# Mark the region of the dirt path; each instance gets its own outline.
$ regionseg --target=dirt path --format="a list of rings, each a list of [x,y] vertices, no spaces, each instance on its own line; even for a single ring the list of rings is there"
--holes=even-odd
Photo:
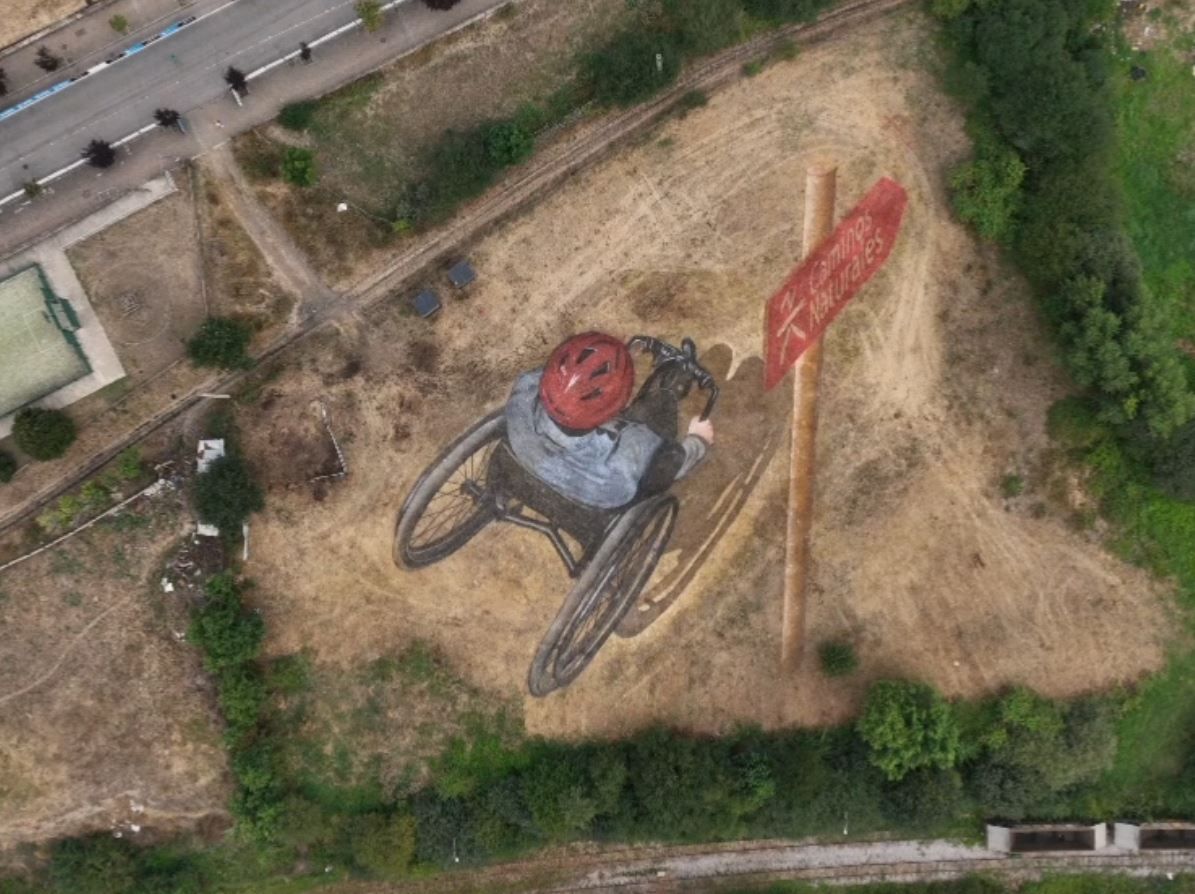
[[[289,245],[288,258],[298,257],[302,262],[283,279],[288,282],[319,284],[309,292],[301,288],[302,309],[314,294],[324,299],[322,307],[301,325],[279,336],[254,358],[260,362],[275,357],[338,318],[350,316],[418,277],[435,262],[477,237],[502,218],[517,211],[579,171],[599,160],[611,147],[649,127],[692,89],[711,89],[740,75],[744,61],[760,57],[789,39],[804,44],[827,40],[841,29],[864,23],[908,4],[911,0],[861,0],[832,10],[815,24],[792,26],[734,47],[687,71],[675,87],[643,106],[605,118],[602,123],[573,141],[565,150],[537,157],[517,179],[512,179],[460,214],[452,223],[417,241],[412,249],[397,256],[391,264],[358,283],[349,294],[334,302],[318,278],[260,206],[242,218],[254,241]],[[33,517],[42,507],[78,485],[127,447],[138,442],[203,399],[198,395],[205,392],[228,392],[246,377],[244,372],[204,381],[102,451],[97,451],[27,502],[6,508],[0,516],[0,534]],[[265,255],[277,262],[276,253],[263,247]],[[228,161],[213,154],[216,165]],[[234,165],[233,177],[240,176]]]
[[[204,158],[205,167],[215,180],[228,186],[225,192],[240,223],[261,252],[275,275],[283,285],[299,298],[299,317],[303,318],[331,308],[339,297],[323,281],[308,263],[304,254],[294,243],[284,229],[258,201],[231,152],[230,144],[226,143],[210,151]]]
[[[752,887],[782,880],[844,884],[949,880],[980,872],[1019,881],[1038,878],[1047,873],[1099,873],[1151,875],[1188,871],[1195,865],[1195,855],[1181,852],[1130,853],[1109,849],[1100,853],[1024,854],[1011,857],[981,848],[940,840],[829,844],[808,844],[777,841],[751,841],[728,845],[627,848],[598,854],[558,855],[407,883],[346,883],[328,888],[329,894],[432,894],[436,892],[513,891],[552,894],[567,892],[661,892],[717,890],[729,883]]]

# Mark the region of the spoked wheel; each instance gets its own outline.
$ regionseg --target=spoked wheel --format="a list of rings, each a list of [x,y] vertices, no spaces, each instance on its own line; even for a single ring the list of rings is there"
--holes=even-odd
[[[649,498],[626,512],[612,526],[605,539],[572,588],[540,645],[529,672],[528,685],[532,696],[543,696],[572,682],[592,660],[647,584],[671,536],[678,508],[677,498],[666,494]]]
[[[446,557],[464,545],[494,517],[495,506],[485,484],[491,454],[503,437],[505,430],[504,412],[500,409],[482,419],[450,445],[424,472],[409,493],[398,515],[394,545],[395,563],[411,568],[427,566]]]

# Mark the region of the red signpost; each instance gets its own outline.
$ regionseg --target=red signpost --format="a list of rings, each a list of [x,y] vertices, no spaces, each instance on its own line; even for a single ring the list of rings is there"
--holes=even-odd
[[[765,335],[766,341],[765,389],[772,389],[807,348],[818,340],[826,328],[857,292],[879,269],[890,254],[907,205],[907,194],[901,186],[889,178],[882,178],[818,248],[798,265],[782,288],[773,296],[768,305]]]

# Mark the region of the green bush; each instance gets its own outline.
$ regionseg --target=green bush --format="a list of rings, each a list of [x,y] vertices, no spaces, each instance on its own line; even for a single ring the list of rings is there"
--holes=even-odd
[[[55,890],[64,894],[128,894],[136,889],[136,859],[134,849],[125,841],[102,833],[86,837],[61,840],[52,847],[50,858],[50,874]]]
[[[133,446],[121,452],[118,457],[116,470],[119,477],[126,481],[134,481],[142,475],[142,459],[140,451],[137,447]]]
[[[258,614],[245,610],[241,598],[241,588],[231,573],[225,572],[209,579],[205,587],[205,600],[194,613],[188,632],[188,639],[203,651],[205,665],[210,671],[217,672],[233,669],[252,661],[257,657],[264,634],[264,623]]]
[[[713,53],[743,39],[742,5],[739,0],[662,0],[662,11],[669,32],[675,35],[676,44],[680,52],[688,56],[700,56]]]
[[[819,662],[823,673],[829,677],[841,677],[850,674],[857,668],[858,662],[853,646],[849,643],[840,641],[824,641],[818,647]]]
[[[278,122],[281,126],[294,131],[304,131],[309,128],[319,107],[318,102],[309,100],[287,104],[281,109],[278,116]]]
[[[383,878],[394,877],[406,872],[413,861],[416,849],[416,820],[408,815],[387,816],[375,814],[367,814],[354,819],[350,827],[350,836],[353,859],[358,867]]]
[[[252,476],[247,466],[237,454],[230,453],[213,462],[205,473],[195,476],[193,487],[193,499],[196,512],[201,520],[217,526],[225,536],[235,539],[240,533],[242,522],[252,513],[264,509],[264,499],[261,489]]]
[[[1026,171],[1025,165],[1010,147],[992,144],[979,150],[975,159],[959,167],[952,176],[950,183],[955,211],[961,219],[970,224],[984,237],[997,243],[1008,243],[1013,235],[1013,225],[1020,201],[1020,190]]]
[[[281,173],[284,181],[303,188],[314,186],[318,180],[314,154],[313,150],[296,147],[288,147],[283,158]]]
[[[1000,488],[1002,495],[1006,498],[1013,498],[1022,494],[1025,489],[1025,480],[1019,475],[1014,473],[1010,473],[1003,476],[1000,483]]]
[[[1169,440],[1159,447],[1154,464],[1154,477],[1160,489],[1171,497],[1188,501],[1195,501],[1195,422],[1189,422],[1175,432]],[[2,458],[0,458],[0,480],[4,480]]]
[[[492,163],[499,167],[514,165],[522,162],[532,155],[535,143],[534,136],[514,121],[498,121],[489,125],[484,136],[487,153]]]
[[[0,451],[0,483],[8,483],[13,477],[17,469],[17,465],[15,460],[11,455],[4,451]]]
[[[958,727],[949,705],[930,686],[906,681],[889,680],[873,683],[857,726],[860,735],[870,748],[870,760],[891,781],[899,781],[912,771],[924,768],[950,769],[959,756],[960,740]]]
[[[12,431],[16,446],[36,460],[49,460],[61,457],[76,439],[76,428],[69,416],[59,410],[31,407],[27,407],[16,414]]]
[[[674,34],[641,24],[623,31],[608,40],[604,46],[584,58],[582,66],[582,75],[596,101],[603,105],[629,106],[640,102],[673,83],[680,72],[681,58]]]
[[[252,334],[248,326],[239,320],[223,317],[209,317],[201,326],[197,333],[187,343],[188,356],[195,364],[205,367],[217,367],[225,369],[247,368],[251,363],[246,352]]]
[[[829,0],[742,0],[743,6],[747,13],[757,19],[774,24],[789,22],[812,21],[822,9],[829,5]]]
[[[888,787],[885,800],[885,810],[897,827],[907,827],[910,823],[916,826],[929,827],[950,823],[955,820],[964,812],[965,802],[962,780],[954,769],[922,769],[911,772],[898,782]]]
[[[381,27],[383,19],[382,6],[380,0],[358,0],[354,7],[355,11],[362,22],[362,26],[366,32],[375,32]]]
[[[1089,402],[1078,396],[1071,396],[1057,401],[1050,407],[1047,417],[1047,430],[1051,438],[1070,450],[1083,450],[1089,448],[1107,435],[1107,430],[1098,420],[1096,411]]]

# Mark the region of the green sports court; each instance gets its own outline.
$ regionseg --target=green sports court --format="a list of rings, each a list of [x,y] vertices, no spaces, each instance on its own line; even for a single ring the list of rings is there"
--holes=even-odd
[[[91,368],[74,334],[79,326],[78,319],[67,301],[54,295],[39,265],[31,265],[0,281],[0,417],[6,416],[19,408],[48,395],[88,374]]]

